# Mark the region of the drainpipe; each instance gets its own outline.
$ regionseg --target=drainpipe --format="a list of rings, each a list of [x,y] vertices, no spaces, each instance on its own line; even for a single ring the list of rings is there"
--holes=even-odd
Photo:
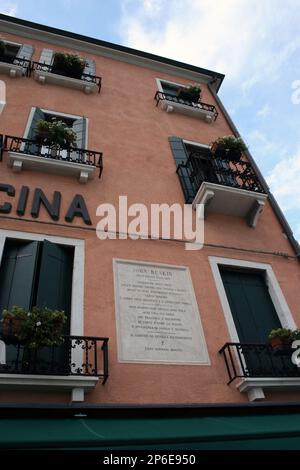
[[[249,150],[244,152],[255,171],[261,184],[265,191],[268,196],[271,205],[287,237],[297,256],[300,262],[300,246],[294,237],[292,230],[276,200],[270,190],[264,177],[263,176]],[[212,86],[212,84],[218,79],[214,78],[208,83],[208,87],[216,101],[226,120],[236,137],[241,137],[235,125],[229,115],[222,102]]]

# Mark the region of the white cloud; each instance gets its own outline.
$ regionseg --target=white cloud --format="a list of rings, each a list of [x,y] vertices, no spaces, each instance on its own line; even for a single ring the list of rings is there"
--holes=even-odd
[[[17,2],[13,2],[0,0],[0,13],[5,14],[11,16],[16,16],[18,7],[18,3]]]
[[[271,108],[269,104],[266,104],[262,106],[257,112],[257,116],[261,117],[265,117],[269,115],[271,110]]]
[[[242,76],[242,88],[246,91],[261,80],[277,80],[278,72],[300,47],[300,35],[298,26],[300,19],[300,0],[264,0],[218,0],[214,3],[210,0],[171,0],[167,2],[154,0],[123,0],[121,34],[125,43],[132,47],[226,73],[230,78],[239,82]],[[160,14],[153,22],[153,11]]]
[[[300,200],[300,187],[299,183],[300,179],[300,147],[295,155],[289,158],[284,159],[277,163],[267,178],[267,181],[274,195],[284,211],[296,210],[299,214]]]

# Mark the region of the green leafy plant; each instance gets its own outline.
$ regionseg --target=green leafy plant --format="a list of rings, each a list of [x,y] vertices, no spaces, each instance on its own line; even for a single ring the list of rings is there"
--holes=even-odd
[[[290,339],[292,335],[292,330],[284,328],[279,328],[277,329],[272,329],[268,336],[270,340],[271,340],[275,338],[286,338]]]
[[[72,129],[68,127],[66,123],[53,117],[51,121],[46,120],[42,120],[38,121],[35,131],[37,139],[40,143],[47,145],[56,144],[62,147],[69,147],[71,146],[76,147],[76,133]]]
[[[58,73],[76,78],[80,78],[84,70],[86,63],[86,61],[79,56],[75,54],[64,53],[62,52],[58,52],[54,54],[53,65],[53,69],[51,70],[55,73]]]
[[[196,94],[200,95],[201,91],[201,87],[199,85],[195,84],[191,84],[186,87],[186,90],[192,94],[193,94],[197,95]]]
[[[220,149],[225,150],[236,150],[242,152],[247,150],[247,146],[246,145],[241,137],[236,137],[232,135],[227,136],[220,137],[212,144],[214,145]]]
[[[15,336],[18,342],[31,349],[36,349],[48,346],[57,346],[63,342],[63,328],[67,318],[63,311],[56,310],[52,310],[46,307],[33,307],[30,311],[19,307],[15,306],[10,309],[3,310],[2,317],[2,334],[5,340],[5,336]]]
[[[184,87],[179,87],[177,93],[178,98],[181,99],[188,101],[192,101],[194,102],[198,101],[200,97],[201,89],[199,85],[195,84],[191,84]]]

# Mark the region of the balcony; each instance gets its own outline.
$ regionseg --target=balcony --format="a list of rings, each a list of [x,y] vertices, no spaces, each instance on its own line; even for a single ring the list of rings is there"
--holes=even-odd
[[[177,172],[183,191],[186,203],[192,203],[195,208],[197,204],[204,204],[206,217],[209,212],[213,212],[242,217],[246,218],[247,222],[249,226],[255,227],[267,197],[261,184],[250,163],[243,160],[235,161],[235,162],[219,158],[215,158],[207,148],[202,150],[196,150],[191,152],[186,162],[180,163],[177,167]]]
[[[213,122],[217,119],[218,113],[214,105],[211,105],[203,102],[199,102],[195,103],[178,97],[168,93],[157,91],[154,98],[156,101],[156,107],[160,103],[162,109],[169,113],[172,112],[177,112],[189,116],[201,119],[209,123]]]
[[[64,336],[64,341],[62,345],[55,347],[46,347],[39,349],[30,349],[20,344],[6,344],[0,340],[0,389],[21,389],[56,391],[72,390],[72,401],[84,401],[84,391],[92,390],[100,379],[104,385],[108,378],[108,338],[100,337],[68,336]]]
[[[0,60],[0,73],[8,74],[12,78],[24,76],[30,76],[31,70],[31,61],[25,59],[17,58],[14,56],[2,56]]]
[[[33,70],[35,79],[42,84],[51,83],[72,88],[81,90],[88,94],[96,92],[100,93],[101,85],[101,77],[94,75],[82,73],[81,78],[74,78],[70,76],[65,75],[56,73],[53,72],[53,65],[48,65],[43,63],[37,62],[32,62],[32,70]]]
[[[237,389],[243,393],[247,392],[250,401],[260,400],[265,398],[264,391],[300,391],[300,369],[292,363],[291,359],[294,349],[288,349],[283,352],[274,351],[270,344],[245,344],[233,343],[227,343],[218,351],[223,357],[228,377],[227,385],[229,385],[237,379],[241,379],[237,385]]]
[[[8,152],[8,165],[15,172],[20,172],[24,169],[28,169],[77,177],[81,183],[86,183],[93,178],[97,169],[99,169],[99,178],[101,178],[103,167],[102,153],[96,151],[74,147],[62,148],[56,145],[46,145],[38,143],[34,140],[11,136],[5,136],[3,146],[3,150]]]

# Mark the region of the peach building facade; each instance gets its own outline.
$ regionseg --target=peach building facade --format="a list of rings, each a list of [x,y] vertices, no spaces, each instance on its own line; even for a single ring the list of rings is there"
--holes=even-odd
[[[11,54],[0,59],[0,78],[6,89],[5,105],[1,114],[2,158],[0,165],[0,223],[1,291],[1,309],[16,305],[30,309],[36,301],[52,296],[49,307],[62,307],[51,303],[60,288],[69,313],[64,351],[43,369],[32,350],[24,368],[24,345],[2,344],[0,372],[0,402],[8,404],[62,404],[78,403],[90,405],[241,405],[258,402],[294,402],[300,399],[300,374],[289,356],[276,356],[270,349],[266,332],[273,328],[286,327],[294,330],[300,324],[299,247],[249,152],[245,151],[239,162],[217,159],[211,154],[210,145],[219,137],[238,133],[217,95],[224,76],[217,73],[73,34],[1,16],[2,37]],[[116,225],[116,239],[99,240],[95,231],[101,217],[95,213],[100,204],[119,205],[119,196],[128,196],[128,205],[140,203],[150,210],[151,204],[205,204],[204,247],[197,250],[185,250],[185,238],[120,239]],[[53,117],[60,119],[75,132],[77,141],[72,151],[58,150],[35,140],[35,127],[40,118],[50,122]],[[156,315],[143,303],[148,296],[153,300],[158,285],[162,291],[162,306],[174,302],[181,281],[183,296],[168,313],[186,335],[171,337],[166,317]],[[55,70],[53,59],[58,52],[80,55],[87,62],[81,76],[73,77]],[[178,97],[178,89],[191,83],[201,84],[200,102]],[[167,347],[157,351],[162,324],[167,328]],[[24,258],[35,257],[35,271],[26,265],[17,266]],[[52,259],[60,255],[59,269],[46,264],[46,254]],[[144,287],[145,299],[135,298],[137,285]],[[129,332],[139,327],[144,341]],[[187,311],[178,308],[183,299],[190,304]],[[171,282],[162,279],[163,271],[170,272]],[[13,263],[14,273],[9,272],[8,263]],[[65,368],[55,370],[55,361]],[[133,292],[129,304],[126,294]],[[142,351],[143,341],[149,352]]]

